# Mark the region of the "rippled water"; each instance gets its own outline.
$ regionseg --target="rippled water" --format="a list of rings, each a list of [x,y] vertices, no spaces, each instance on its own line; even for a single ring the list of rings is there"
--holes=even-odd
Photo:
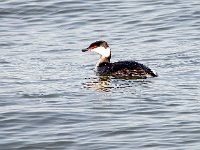
[[[36,0],[1,0],[0,5],[0,106],[0,149],[4,150],[51,149],[103,149],[123,150],[128,149],[168,149],[172,150],[185,149],[199,149],[200,143],[200,69],[200,43],[200,0],[194,0],[168,0],[164,1],[142,0],[126,0],[122,1],[116,0],[83,1],[61,0],[42,1]],[[99,56],[91,53],[82,53],[81,50],[96,40],[107,40],[112,50],[112,61],[125,59],[138,61],[145,64],[158,72],[159,77],[145,80],[132,80],[114,79],[109,77],[103,78],[96,76],[94,72],[94,66]]]

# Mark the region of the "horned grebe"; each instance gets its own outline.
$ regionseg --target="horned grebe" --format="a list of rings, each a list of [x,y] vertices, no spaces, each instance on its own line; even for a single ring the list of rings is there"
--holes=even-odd
[[[82,52],[90,51],[95,52],[101,55],[100,58],[99,62],[96,65],[96,71],[98,74],[99,75],[110,75],[115,77],[136,78],[158,77],[157,73],[152,70],[144,65],[134,61],[122,61],[111,63],[110,64],[111,54],[111,50],[108,45],[106,41],[97,41],[93,43],[87,48],[82,50]]]

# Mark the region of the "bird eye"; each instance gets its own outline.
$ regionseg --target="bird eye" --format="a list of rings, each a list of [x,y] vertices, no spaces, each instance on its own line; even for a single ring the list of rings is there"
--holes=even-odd
[[[90,48],[93,49],[97,47],[96,45],[95,45]]]

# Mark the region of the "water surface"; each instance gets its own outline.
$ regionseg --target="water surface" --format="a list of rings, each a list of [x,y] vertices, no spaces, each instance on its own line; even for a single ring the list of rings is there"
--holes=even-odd
[[[168,149],[172,150],[185,149],[199,149],[200,143],[200,104],[199,100],[200,94],[200,75],[199,71],[200,61],[199,43],[200,35],[200,2],[196,0],[186,1],[187,0],[178,1],[170,0],[166,1],[138,0],[131,1],[127,0],[122,1],[116,0],[85,1],[57,0],[48,1],[30,0],[1,0],[0,5],[0,85],[0,146],[2,150],[43,149],[111,149],[115,150],[142,149]],[[95,75],[94,67],[99,57],[92,53],[82,53],[81,50],[96,40],[107,40],[112,50],[112,61],[123,60],[134,60],[144,64],[157,71],[160,77],[143,80],[133,80],[115,79],[110,77],[102,78]]]

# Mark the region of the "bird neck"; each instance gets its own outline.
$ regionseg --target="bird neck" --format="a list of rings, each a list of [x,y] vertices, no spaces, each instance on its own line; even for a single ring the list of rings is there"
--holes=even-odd
[[[111,56],[107,57],[101,56],[99,60],[100,63],[110,63]]]
[[[109,57],[101,56],[99,60],[96,65],[96,67],[100,66],[100,64],[106,63],[110,63],[111,55]]]

